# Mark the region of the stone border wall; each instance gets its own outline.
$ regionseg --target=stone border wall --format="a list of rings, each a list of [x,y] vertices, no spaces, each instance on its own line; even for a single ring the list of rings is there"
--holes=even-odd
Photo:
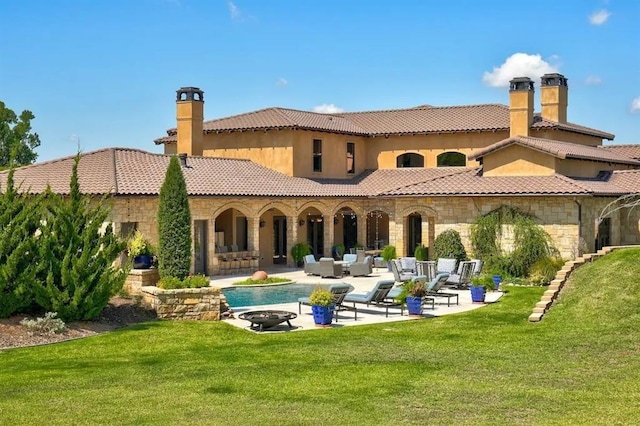
[[[534,308],[532,314],[527,318],[531,322],[537,322],[541,321],[545,313],[552,307],[553,303],[558,297],[572,272],[580,266],[588,262],[594,261],[607,254],[617,249],[628,248],[636,248],[636,245],[630,245],[626,246],[610,246],[604,247],[596,253],[586,254],[572,261],[567,261],[557,274],[554,280],[552,280],[548,288],[544,293],[541,299]]]
[[[146,286],[141,288],[142,300],[142,304],[156,311],[158,318],[162,318],[180,320],[196,320],[219,321],[222,313],[229,311],[226,300],[219,287],[209,287],[165,290],[154,286]]]
[[[159,272],[155,267],[150,269],[132,269],[127,276],[123,289],[130,295],[141,295],[141,288],[145,286],[155,286],[159,280]]]

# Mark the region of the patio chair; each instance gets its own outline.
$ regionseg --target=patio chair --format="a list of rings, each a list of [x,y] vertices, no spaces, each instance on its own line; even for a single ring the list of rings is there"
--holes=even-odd
[[[456,272],[457,259],[453,258],[439,258],[437,261],[436,274],[443,273],[447,273],[452,274]]]
[[[473,274],[477,276],[478,274],[479,276],[481,272],[483,267],[484,262],[482,260],[478,259],[471,259],[470,261],[475,263]]]
[[[408,273],[416,273],[416,258],[414,257],[403,257],[399,259],[401,268],[401,272]]]
[[[459,303],[459,295],[456,293],[450,293],[441,291],[441,290],[451,275],[447,273],[440,273],[431,281],[427,285],[427,293],[429,296],[436,297],[447,298],[447,307],[451,306],[451,299],[455,297],[457,306]]]
[[[356,262],[364,262],[365,256],[365,250],[363,249],[356,249]]]
[[[303,260],[304,262],[304,272],[308,275],[320,275],[320,264],[316,261],[314,256],[313,254],[309,254],[309,255],[304,256]]]
[[[344,305],[344,300],[348,293],[354,290],[354,286],[344,283],[339,284],[330,285],[329,290],[333,294],[335,307],[334,308],[334,317],[337,323],[338,321],[338,312],[347,310],[354,311],[354,320],[358,321],[357,320],[357,308]],[[301,314],[301,306],[306,305],[310,306],[309,297],[302,297],[298,299],[299,307],[299,314]]]
[[[324,257],[319,259],[319,275],[323,278],[328,277],[339,278],[343,276],[343,269],[341,264],[336,264],[333,258],[328,258]]]
[[[467,288],[475,271],[476,263],[471,261],[460,262],[460,265],[458,269],[458,273],[450,275],[446,282],[446,285],[454,286],[457,288]]]
[[[349,267],[349,271],[350,275],[354,277],[359,276],[366,276],[372,273],[373,269],[373,260],[371,256],[366,256],[362,262],[358,262],[352,263]]]
[[[407,282],[414,278],[416,274],[412,272],[402,272],[402,266],[400,260],[396,259],[392,259],[390,262],[393,274],[396,282]]]
[[[389,307],[399,307],[401,311],[401,317],[403,314],[403,305],[392,301],[386,300],[389,292],[393,287],[395,283],[393,280],[379,280],[376,284],[370,291],[364,294],[349,294],[344,298],[344,303],[352,303],[355,309],[357,303],[369,305],[370,306],[385,307],[386,311],[385,314],[388,318],[388,311]]]
[[[427,281],[431,281],[436,275],[436,261],[416,261],[416,276],[426,276]]]

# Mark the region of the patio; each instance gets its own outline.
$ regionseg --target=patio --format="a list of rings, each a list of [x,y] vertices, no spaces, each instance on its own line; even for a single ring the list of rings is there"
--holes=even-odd
[[[350,284],[355,288],[353,293],[365,293],[373,287],[377,281],[385,279],[393,279],[393,274],[386,269],[376,268],[370,276],[360,277],[345,276],[337,279],[315,277],[306,275],[302,270],[282,267],[275,267],[267,271],[270,276],[274,276],[288,278],[300,284],[336,284],[344,282]],[[251,331],[250,323],[238,317],[244,312],[260,310],[273,310],[293,312],[297,314],[297,318],[291,320],[291,329],[286,323],[264,330],[264,332],[276,332],[310,330],[322,329],[314,325],[310,306],[302,306],[302,313],[298,315],[298,303],[289,303],[253,306],[249,307],[233,308],[234,318],[223,320],[230,324]],[[411,320],[415,320],[415,317],[409,317],[405,308],[402,317],[398,308],[389,308],[389,317],[385,317],[385,308],[363,305],[357,305],[357,321],[354,321],[354,311],[341,311],[338,315],[338,322],[332,322],[332,328]],[[437,298],[434,310],[425,306],[423,313],[424,318],[440,316],[458,313],[480,308],[485,305],[472,303],[469,290],[446,290],[459,294],[459,305],[447,306],[446,299]],[[232,286],[234,282],[242,281],[250,276],[243,276],[223,277],[217,276],[211,279],[211,285],[223,288]],[[486,303],[494,303],[504,294],[498,291],[486,293]]]

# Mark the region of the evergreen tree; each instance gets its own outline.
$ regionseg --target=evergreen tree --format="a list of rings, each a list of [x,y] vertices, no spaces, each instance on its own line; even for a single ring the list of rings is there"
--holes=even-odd
[[[115,235],[111,224],[105,225],[109,212],[105,197],[98,201],[96,205],[91,206],[91,198],[81,195],[78,180],[78,165],[81,157],[78,153],[74,163],[68,200],[46,191],[44,202],[47,210],[38,243],[40,259],[35,289],[37,303],[47,311],[57,312],[59,317],[65,321],[92,319],[99,315],[111,297],[121,290],[127,275],[127,271],[114,266],[114,262],[126,244]]]
[[[35,118],[31,111],[25,110],[18,116],[15,112],[5,106],[4,102],[0,101],[0,169],[6,168],[12,164],[16,166],[24,165],[33,163],[37,157],[35,150],[40,144],[38,133],[31,133],[31,120]]]
[[[158,215],[159,252],[158,257],[158,263],[160,278],[169,276],[183,279],[189,274],[191,262],[191,218],[185,180],[177,157],[173,156],[170,161],[160,193]]]
[[[14,170],[12,168],[8,174],[5,190],[0,196],[0,317],[7,317],[17,312],[21,312],[29,308],[33,305],[34,298],[32,285],[35,277],[35,264],[34,260],[36,255],[35,234],[40,222],[39,197],[31,197],[26,194],[19,194],[13,183]]]

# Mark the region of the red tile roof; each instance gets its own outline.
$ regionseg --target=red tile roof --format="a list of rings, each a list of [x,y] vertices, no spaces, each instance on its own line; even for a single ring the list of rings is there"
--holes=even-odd
[[[635,159],[640,160],[640,144],[621,144],[619,145],[607,145],[599,146],[599,148],[607,150],[627,157]]]
[[[476,105],[437,107],[427,105],[411,108],[403,109],[326,114],[274,107],[203,122],[204,133],[229,132],[251,130],[278,129],[286,128],[312,130],[366,136],[372,136],[402,134],[417,134],[509,130],[509,106],[498,104],[482,104]],[[609,133],[571,123],[560,123],[547,120],[536,115],[532,129],[557,129],[589,135],[612,140],[615,136]],[[168,137],[156,139],[155,144],[175,142],[176,128],[167,130]]]
[[[490,145],[468,156],[469,160],[475,160],[509,146],[518,145],[544,152],[555,157],[563,159],[571,158],[611,163],[622,164],[640,165],[640,161],[628,157],[609,150],[605,150],[595,147],[547,139],[531,137],[515,136],[503,140]]]
[[[618,195],[626,193],[640,193],[640,170],[606,172],[594,179],[578,179],[557,175],[547,176],[483,177],[480,168],[455,167],[435,168],[383,169],[366,172],[352,179],[311,179],[288,176],[247,160],[209,157],[187,157],[188,166],[183,169],[188,192],[192,196],[303,197],[350,197],[449,196],[596,195]],[[163,182],[170,156],[126,148],[112,148],[82,154],[79,166],[79,180],[81,191],[87,194],[144,195],[157,196]],[[18,168],[15,173],[15,182],[32,193],[41,193],[49,184],[54,192],[68,195],[73,156]],[[0,186],[5,184],[7,171],[0,172]]]

